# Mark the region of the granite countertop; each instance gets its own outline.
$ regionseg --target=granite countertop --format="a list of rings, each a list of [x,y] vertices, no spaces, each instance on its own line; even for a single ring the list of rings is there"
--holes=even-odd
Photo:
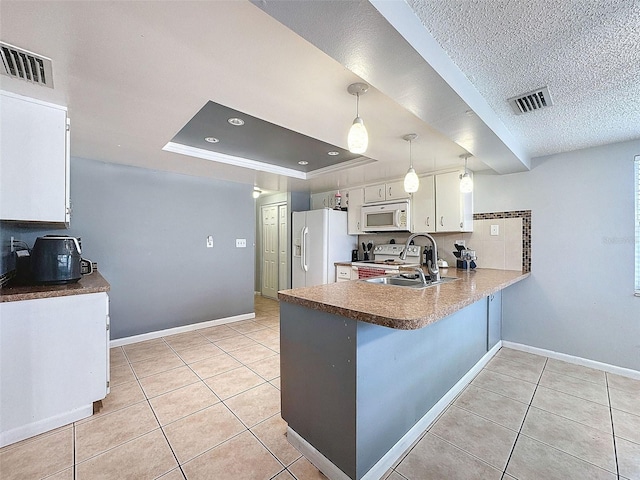
[[[106,292],[110,291],[110,285],[98,271],[94,270],[91,274],[85,275],[76,283],[61,285],[43,285],[25,286],[5,287],[0,290],[0,302],[6,302],[27,300],[93,293]]]
[[[373,284],[357,280],[279,291],[277,297],[282,301],[378,325],[404,330],[419,329],[452,314],[469,305],[528,277],[530,273],[490,269],[478,269],[470,271],[448,268],[439,270],[442,277],[456,277],[460,280],[422,289],[417,289]]]

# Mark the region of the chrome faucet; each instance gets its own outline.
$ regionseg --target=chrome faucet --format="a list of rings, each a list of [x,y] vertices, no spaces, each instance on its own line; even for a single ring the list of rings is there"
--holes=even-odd
[[[427,286],[429,282],[427,282],[425,275],[421,267],[414,267],[414,270],[419,277],[421,281],[423,286]]]
[[[405,244],[404,249],[400,255],[400,259],[405,260],[407,255],[408,248],[411,241],[415,238],[419,236],[423,236],[429,240],[432,245],[433,259],[428,262],[427,266],[432,282],[440,282],[440,275],[439,270],[437,264],[438,254],[436,242],[434,238],[430,234],[426,233],[415,233],[410,236],[407,240]]]

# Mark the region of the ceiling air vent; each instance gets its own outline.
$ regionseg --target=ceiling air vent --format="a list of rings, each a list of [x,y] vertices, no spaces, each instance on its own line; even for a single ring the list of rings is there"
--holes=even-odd
[[[2,59],[2,66],[0,69],[0,73],[7,75],[14,78],[24,80],[36,84],[53,88],[52,65],[51,60],[47,58],[2,42],[0,42],[0,55]]]
[[[530,112],[551,106],[553,103],[547,87],[540,88],[540,89],[510,98],[508,101],[514,112],[518,115]]]

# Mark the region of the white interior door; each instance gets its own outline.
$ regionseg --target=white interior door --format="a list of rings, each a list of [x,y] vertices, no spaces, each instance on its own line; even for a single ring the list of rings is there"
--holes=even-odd
[[[284,289],[288,288],[288,258],[289,254],[288,249],[288,237],[287,233],[288,219],[288,213],[287,204],[278,205],[278,228],[279,236],[278,234],[279,267],[278,272],[279,278],[278,285],[278,289]]]
[[[277,298],[278,282],[278,263],[279,259],[278,244],[278,206],[274,205],[261,206],[262,228],[262,271],[261,294],[266,297]]]

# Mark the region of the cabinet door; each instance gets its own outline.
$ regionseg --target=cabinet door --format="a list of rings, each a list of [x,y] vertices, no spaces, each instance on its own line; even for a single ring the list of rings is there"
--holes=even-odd
[[[462,231],[463,224],[461,214],[461,193],[459,187],[460,177],[459,179],[460,172],[453,172],[449,173],[441,174],[435,176],[436,201],[436,232],[451,232]]]
[[[361,227],[361,212],[364,199],[364,188],[356,188],[348,191],[348,234],[353,235],[357,235],[363,233]]]
[[[396,181],[398,182],[387,183],[385,184],[386,200],[392,200],[409,198],[410,194],[404,190],[404,181]]]
[[[0,92],[1,131],[0,148],[0,170],[2,186],[0,190],[0,219],[11,220],[69,223],[69,162],[67,112],[65,108],[21,96]]]
[[[364,188],[364,203],[370,203],[374,202],[383,201],[387,198],[385,197],[386,193],[386,184],[381,184],[377,185],[368,186]]]
[[[411,223],[412,221],[411,232],[413,233],[424,232],[431,233],[435,232],[435,197],[434,176],[420,177],[420,186],[418,191],[413,194],[411,206],[412,210]]]
[[[325,192],[320,193],[311,194],[311,209],[313,210],[325,208],[329,207],[327,200],[329,195]]]
[[[336,194],[340,194],[339,190],[335,190],[335,191],[328,192],[326,193],[327,197],[327,204],[328,208],[334,209],[336,206]]]

